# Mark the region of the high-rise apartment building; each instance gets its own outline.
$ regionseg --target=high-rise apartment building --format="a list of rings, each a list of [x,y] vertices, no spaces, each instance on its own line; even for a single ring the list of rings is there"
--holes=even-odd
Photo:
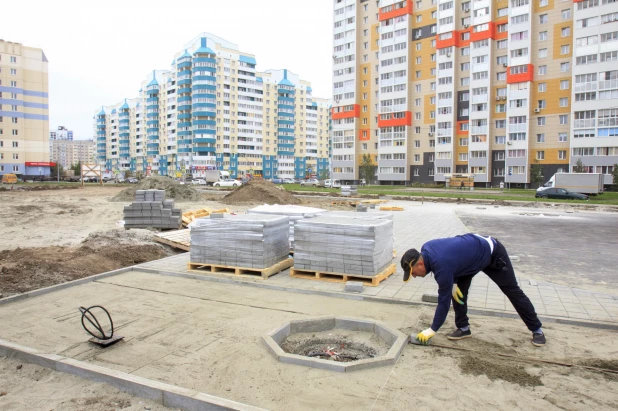
[[[538,164],[546,178],[559,171],[570,171],[580,156],[590,172],[611,173],[611,165],[618,161],[616,117],[618,101],[617,72],[610,67],[618,49],[617,3],[611,0],[570,1],[548,0],[476,0],[457,2],[453,0],[377,1],[334,0],[333,79],[333,177],[345,180],[359,180],[359,164],[364,153],[377,159],[377,179],[384,184],[445,182],[452,174],[473,174],[476,186],[497,186],[501,181],[526,186],[531,182],[531,167]]]
[[[176,54],[169,70],[155,70],[143,81],[138,97],[98,110],[94,118],[98,161],[110,172],[156,173],[163,175],[177,175],[190,172],[196,177],[203,176],[208,169],[228,170],[235,177],[247,174],[261,175],[265,178],[302,178],[329,169],[329,100],[313,97],[310,83],[287,70],[256,71],[256,58],[251,54],[239,51],[238,46],[211,34],[203,33],[186,45]]]
[[[69,130],[65,127],[63,126],[59,126],[57,130],[58,131],[51,131],[50,134],[50,141],[55,140],[64,140],[73,141],[73,131]]]
[[[50,174],[49,150],[48,87],[48,61],[42,49],[29,47],[16,43],[0,40],[0,174],[14,173],[21,174],[24,178],[28,176],[36,177]]]
[[[589,0],[574,2],[573,15],[575,39],[575,51],[573,64],[572,117],[570,165],[572,171],[580,158],[585,172],[605,173],[605,184],[611,183],[611,174],[614,167],[618,162],[618,0]]]
[[[67,169],[74,165],[79,163],[84,164],[96,164],[95,144],[94,140],[78,140],[56,139],[50,141],[50,161],[54,163],[59,163],[65,169]]]

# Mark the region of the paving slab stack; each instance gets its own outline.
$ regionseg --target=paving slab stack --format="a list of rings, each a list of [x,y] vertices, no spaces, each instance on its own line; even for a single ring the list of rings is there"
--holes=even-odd
[[[135,202],[130,205],[124,207],[124,214],[125,228],[145,228],[149,227],[167,229],[176,229],[180,227],[182,210],[174,207],[174,199],[165,200],[165,190],[152,190],[136,190]]]
[[[337,273],[372,277],[377,275],[392,263],[394,242],[392,216],[387,213],[335,213],[325,214],[316,218],[297,221],[295,228],[295,242],[294,269]]]
[[[289,220],[287,216],[259,214],[227,215],[217,218],[205,218],[196,220],[189,225],[191,242],[190,253],[190,262],[194,263],[220,265],[234,267],[263,269],[274,265],[288,258],[289,254],[288,238],[289,234]]]
[[[253,208],[247,211],[248,214],[284,215],[289,217],[289,244],[290,250],[294,250],[294,228],[297,221],[307,218],[313,218],[326,212],[324,209],[294,205],[264,205]]]
[[[341,195],[344,196],[357,196],[358,194],[357,185],[342,185],[341,188]]]

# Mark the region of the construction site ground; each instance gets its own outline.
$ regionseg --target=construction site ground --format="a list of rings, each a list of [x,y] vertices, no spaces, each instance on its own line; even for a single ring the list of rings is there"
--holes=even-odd
[[[474,349],[484,354],[433,347],[408,346],[395,366],[343,374],[278,363],[261,342],[261,336],[289,320],[327,315],[338,315],[379,320],[410,335],[429,326],[435,306],[421,303],[422,293],[435,291],[435,281],[430,276],[403,284],[400,270],[377,287],[365,287],[362,294],[345,294],[341,284],[291,279],[287,270],[265,281],[186,272],[187,253],[140,264],[132,271],[0,306],[0,339],[71,358],[267,409],[436,409],[459,403],[478,409],[532,408],[536,409],[618,408],[617,375],[495,356],[499,353],[617,370],[615,332],[618,316],[615,268],[616,216],[608,213],[504,207],[391,201],[388,205],[403,206],[405,211],[395,213],[395,245],[398,256],[409,247],[420,247],[426,240],[474,231],[497,236],[515,258],[514,264],[520,283],[545,321],[548,345],[540,350],[529,343],[530,335],[520,319],[498,317],[516,314],[499,291],[482,273],[475,278],[470,295],[472,338],[452,344],[444,335],[454,328],[452,314],[434,339],[436,343]],[[6,234],[0,238],[0,250],[34,247],[65,247],[79,250],[92,232],[119,231],[123,202],[108,202],[122,187],[92,187],[76,190],[0,193],[0,221]],[[35,366],[1,358],[0,367],[0,409],[164,409],[159,405],[122,393],[114,389]],[[125,340],[105,350],[91,346],[79,322],[77,307],[99,304],[108,308]],[[208,192],[204,201],[178,204],[183,210],[227,207],[243,213],[251,204],[224,205]],[[353,209],[349,206],[331,205],[332,199],[303,197],[301,204],[329,209]],[[133,241],[140,245],[153,245],[138,234]],[[581,321],[586,327],[573,325]]]

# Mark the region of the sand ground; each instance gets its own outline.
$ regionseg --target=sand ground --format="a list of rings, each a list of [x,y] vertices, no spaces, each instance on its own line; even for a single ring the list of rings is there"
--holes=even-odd
[[[428,326],[434,313],[431,307],[404,306],[328,298],[323,296],[307,295],[136,272],[129,272],[95,282],[20,301],[0,307],[0,326],[4,339],[35,348],[41,352],[53,353],[272,410],[360,410],[447,409],[451,407],[480,410],[511,409],[551,410],[614,409],[618,408],[618,375],[523,361],[524,357],[618,369],[615,332],[553,324],[544,326],[549,342],[545,348],[530,345],[530,334],[520,320],[473,316],[470,323],[475,337],[455,343],[446,340],[446,333],[453,329],[452,315],[434,339],[434,343],[473,349],[474,353],[443,348],[408,345],[396,365],[347,373],[338,373],[279,363],[264,346],[260,336],[290,320],[337,314],[342,316],[375,319],[406,333],[415,333]],[[112,313],[125,341],[105,350],[90,346],[80,324],[76,305],[102,302]],[[499,353],[515,355],[517,359],[499,357]],[[8,312],[18,312],[20,317],[10,316]],[[17,377],[8,375],[8,384]]]

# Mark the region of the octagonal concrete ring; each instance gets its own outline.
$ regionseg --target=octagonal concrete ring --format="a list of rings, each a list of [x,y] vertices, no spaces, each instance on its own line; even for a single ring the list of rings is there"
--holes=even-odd
[[[312,319],[294,320],[264,335],[263,340],[268,348],[280,362],[339,372],[346,372],[395,364],[401,353],[409,340],[408,336],[378,321],[339,317],[322,317]],[[390,347],[386,355],[373,358],[347,362],[338,362],[292,354],[284,352],[281,346],[288,336],[298,333],[329,331],[334,329],[342,329],[352,331],[373,332]]]

